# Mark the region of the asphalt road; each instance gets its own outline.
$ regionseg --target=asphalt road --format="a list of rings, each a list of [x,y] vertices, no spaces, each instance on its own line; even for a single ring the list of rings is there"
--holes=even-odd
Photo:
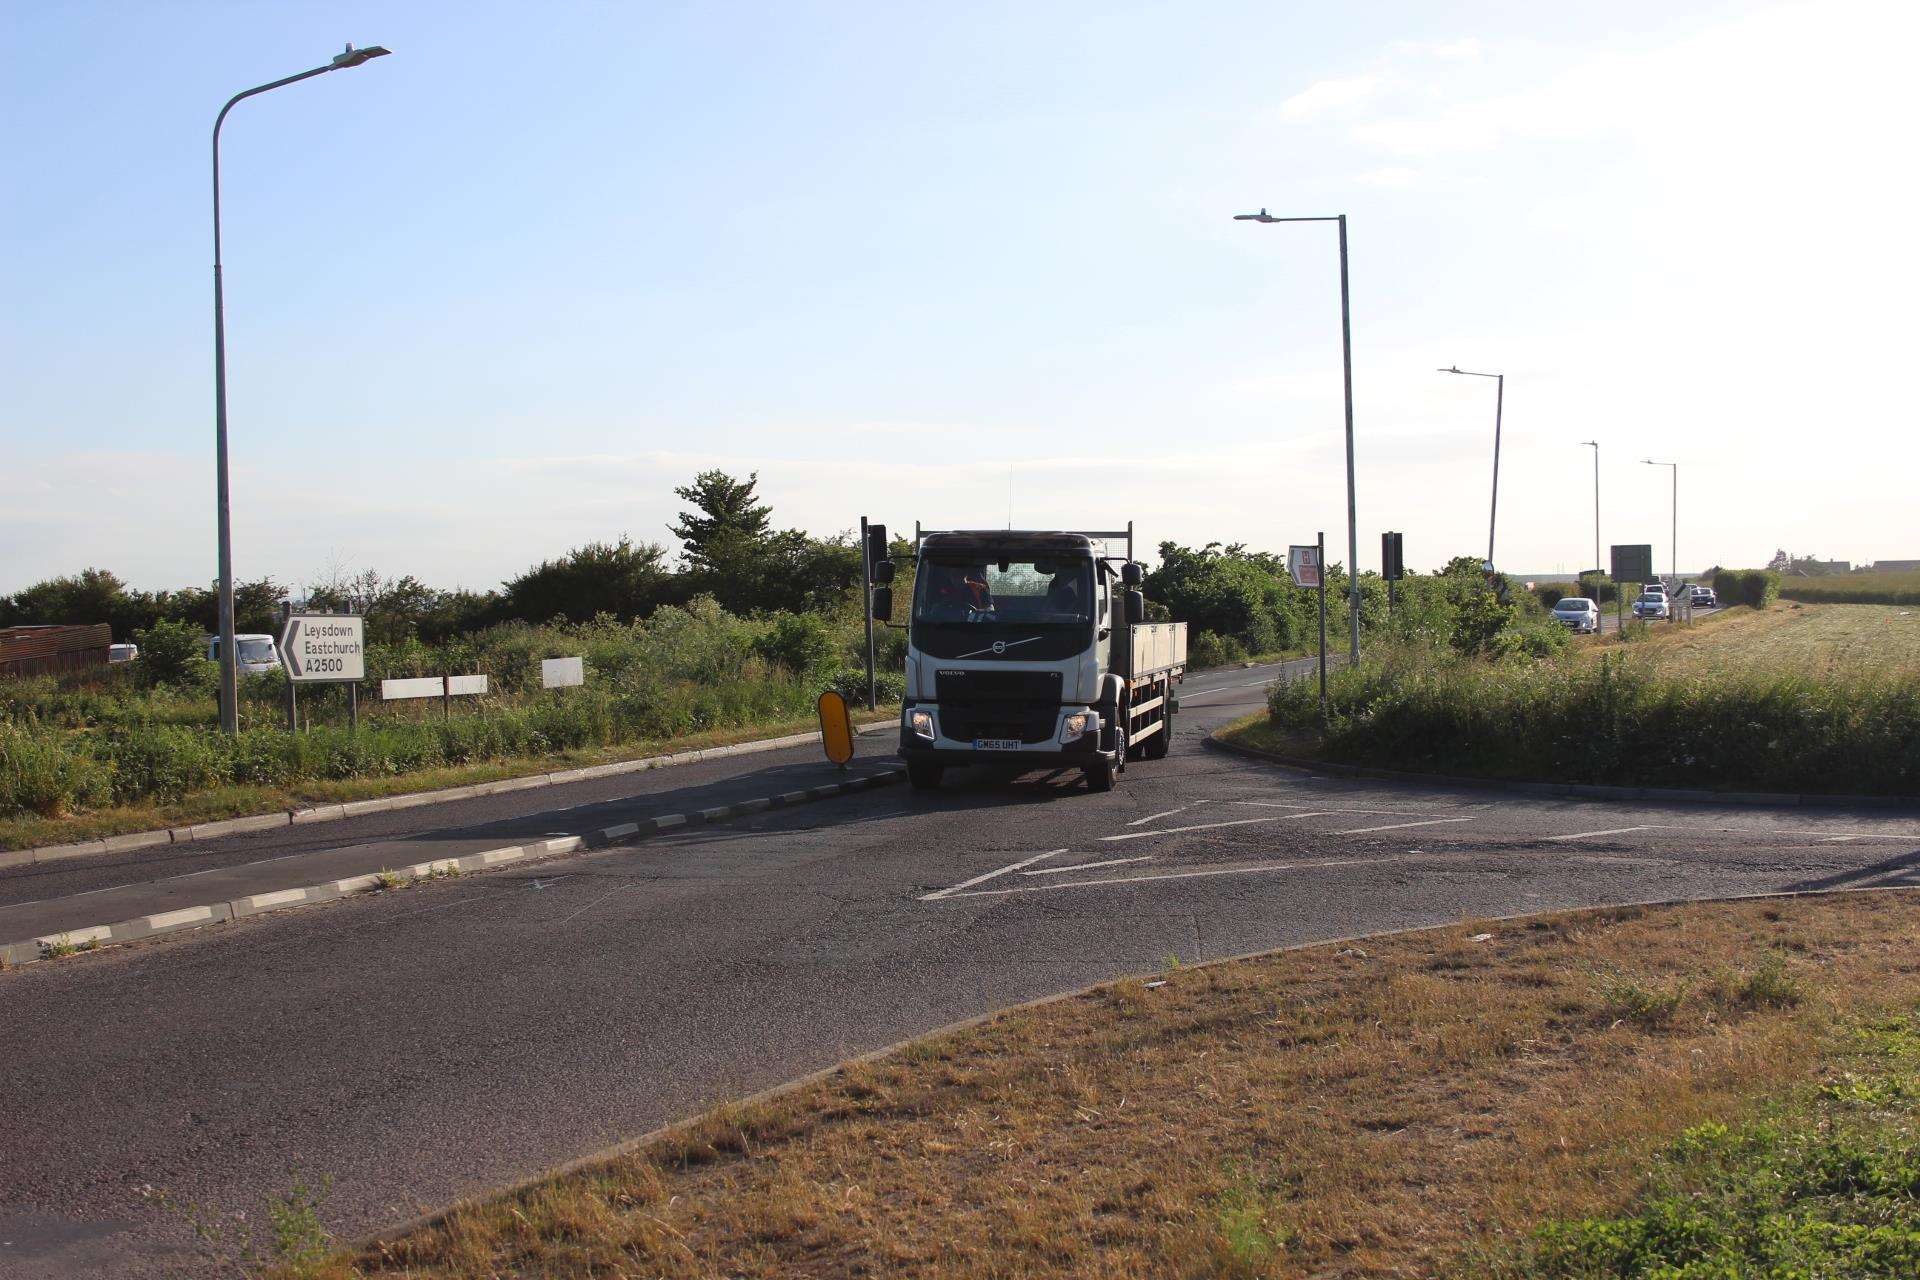
[[[0,974],[0,1276],[193,1274],[185,1219],[144,1189],[209,1212],[253,1216],[299,1174],[335,1180],[323,1216],[346,1235],[536,1172],[734,1096],[972,1014],[1112,976],[1318,939],[1556,907],[1786,889],[1920,885],[1920,816],[1542,800],[1492,793],[1311,777],[1200,749],[1205,731],[1258,706],[1269,670],[1212,673],[1188,683],[1172,758],[1133,766],[1112,794],[1090,795],[1073,776],[954,774],[936,795],[890,788],[527,868],[434,883]]]

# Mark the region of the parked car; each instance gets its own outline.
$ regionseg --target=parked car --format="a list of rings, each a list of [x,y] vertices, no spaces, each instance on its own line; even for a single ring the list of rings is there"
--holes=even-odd
[[[1643,591],[1633,605],[1634,616],[1638,619],[1669,619],[1671,615],[1669,602],[1663,592]]]
[[[1600,613],[1595,602],[1591,599],[1582,597],[1567,597],[1559,601],[1552,610],[1552,616],[1555,621],[1567,626],[1577,634],[1597,633],[1600,626]]]
[[[109,664],[115,664],[134,661],[138,659],[139,654],[138,645],[131,643],[117,643],[109,646],[108,657]]]
[[[1695,608],[1705,608],[1710,609],[1718,607],[1717,596],[1712,588],[1703,586],[1694,586],[1691,590],[1690,604]]]
[[[236,670],[242,674],[260,674],[278,669],[280,664],[274,637],[266,634],[236,634]],[[206,657],[209,661],[218,662],[220,657],[220,636],[212,636],[207,639]]]

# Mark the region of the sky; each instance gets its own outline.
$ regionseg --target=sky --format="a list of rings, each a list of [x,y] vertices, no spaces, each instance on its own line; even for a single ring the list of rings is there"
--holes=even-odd
[[[481,590],[587,540],[671,541],[675,487],[707,467],[757,475],[778,524],[832,535],[868,516],[894,527],[1138,527],[1143,544],[1237,542],[1276,551],[1326,530],[1332,559],[1347,560],[1338,259],[1333,223],[1239,223],[1234,213],[1349,217],[1359,564],[1376,569],[1382,530],[1402,530],[1411,568],[1486,549],[1496,386],[1439,367],[1506,373],[1495,561],[1518,573],[1573,572],[1594,559],[1593,456],[1599,440],[1602,542],[1652,543],[1660,566],[1672,560],[1673,473],[1642,458],[1678,462],[1678,567],[1761,564],[1777,549],[1856,561],[1920,557],[1914,367],[1917,7],[1904,3],[1353,3],[614,4],[66,3],[0,9],[10,73],[0,80],[0,241],[0,591],[97,565],[147,589],[208,582],[215,573],[209,128],[228,94],[324,63],[350,39],[394,54],[240,103],[222,134],[235,572],[297,585],[368,568]]]

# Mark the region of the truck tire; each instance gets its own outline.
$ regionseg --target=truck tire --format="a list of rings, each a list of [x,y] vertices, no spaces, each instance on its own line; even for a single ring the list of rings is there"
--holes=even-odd
[[[907,765],[908,779],[913,790],[926,791],[936,790],[940,787],[945,767],[940,763],[929,761],[909,761]]]
[[[1113,789],[1115,780],[1115,767],[1113,763],[1101,758],[1086,768],[1085,775],[1089,791],[1097,793],[1109,792]]]

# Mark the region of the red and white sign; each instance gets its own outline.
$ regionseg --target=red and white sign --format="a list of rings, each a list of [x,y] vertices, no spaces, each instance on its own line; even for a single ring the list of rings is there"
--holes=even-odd
[[[1301,587],[1318,588],[1321,584],[1320,548],[1316,545],[1290,545],[1288,557],[1288,568],[1294,584]]]

